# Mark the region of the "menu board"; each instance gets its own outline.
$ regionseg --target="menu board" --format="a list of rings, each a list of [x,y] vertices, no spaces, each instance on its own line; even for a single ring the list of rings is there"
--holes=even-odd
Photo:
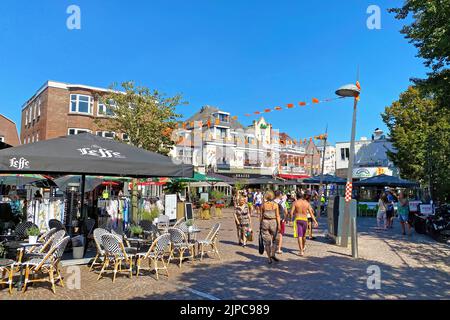
[[[165,195],[165,215],[169,217],[170,220],[176,220],[177,218],[177,195],[175,194],[167,194],[169,195]]]

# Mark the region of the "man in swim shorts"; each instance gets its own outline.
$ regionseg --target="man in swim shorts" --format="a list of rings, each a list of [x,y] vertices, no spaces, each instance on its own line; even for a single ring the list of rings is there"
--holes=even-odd
[[[314,215],[314,211],[310,204],[310,193],[306,193],[304,196],[300,191],[297,195],[297,200],[293,204],[291,211],[291,215],[294,216],[294,237],[298,239],[299,251],[300,251],[299,255],[302,256],[304,255],[305,246],[306,242],[306,235],[308,224],[308,213],[309,213],[314,223],[314,226],[317,227],[318,225],[317,221]]]

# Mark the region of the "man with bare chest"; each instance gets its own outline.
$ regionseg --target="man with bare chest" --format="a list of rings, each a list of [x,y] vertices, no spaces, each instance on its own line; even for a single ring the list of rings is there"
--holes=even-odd
[[[317,227],[318,225],[317,221],[314,215],[314,211],[310,204],[310,193],[307,193],[304,195],[299,192],[297,195],[298,200],[294,202],[291,210],[291,214],[294,218],[294,237],[298,239],[299,248],[300,252],[299,255],[302,256],[304,255],[305,246],[306,242],[306,234],[308,223],[308,213],[309,213],[314,223],[314,227]]]

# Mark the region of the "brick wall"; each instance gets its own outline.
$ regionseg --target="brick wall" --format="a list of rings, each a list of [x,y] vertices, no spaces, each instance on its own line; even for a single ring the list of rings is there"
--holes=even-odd
[[[0,115],[0,136],[4,141],[6,143],[10,145],[15,146],[19,145],[20,143],[17,131],[16,125],[14,122],[7,118],[2,115]]]

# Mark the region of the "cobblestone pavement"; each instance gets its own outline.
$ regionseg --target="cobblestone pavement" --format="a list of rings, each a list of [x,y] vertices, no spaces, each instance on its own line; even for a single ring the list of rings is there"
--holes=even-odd
[[[258,254],[256,239],[244,249],[236,244],[236,233],[231,210],[225,210],[223,219],[196,222],[203,229],[198,238],[204,237],[211,226],[219,220],[222,224],[219,247],[222,257],[222,262],[214,257],[206,257],[203,261],[185,262],[181,269],[174,263],[169,267],[170,277],[161,276],[157,282],[153,274],[147,273],[139,277],[130,279],[125,275],[119,275],[114,285],[109,276],[97,281],[97,272],[89,272],[86,266],[81,267],[81,289],[73,289],[58,287],[55,295],[51,292],[49,284],[34,284],[24,293],[14,291],[12,295],[8,294],[6,289],[0,289],[0,299],[86,299],[90,300],[101,299],[450,299],[450,265],[449,261],[450,245],[436,242],[426,236],[414,233],[411,237],[401,235],[398,220],[393,230],[385,231],[378,231],[373,228],[375,220],[371,218],[358,218],[359,246],[360,259],[354,260],[351,256],[351,249],[330,244],[324,236],[326,228],[326,218],[320,219],[319,229],[315,230],[316,239],[307,243],[306,255],[299,258],[296,239],[292,238],[292,228],[288,227],[283,241],[284,253],[280,256],[281,262],[268,265],[266,257]],[[378,266],[381,271],[381,288],[373,290],[367,288],[368,268],[372,265]],[[69,269],[64,268],[65,282],[70,282]],[[256,230],[256,218],[253,223]]]

